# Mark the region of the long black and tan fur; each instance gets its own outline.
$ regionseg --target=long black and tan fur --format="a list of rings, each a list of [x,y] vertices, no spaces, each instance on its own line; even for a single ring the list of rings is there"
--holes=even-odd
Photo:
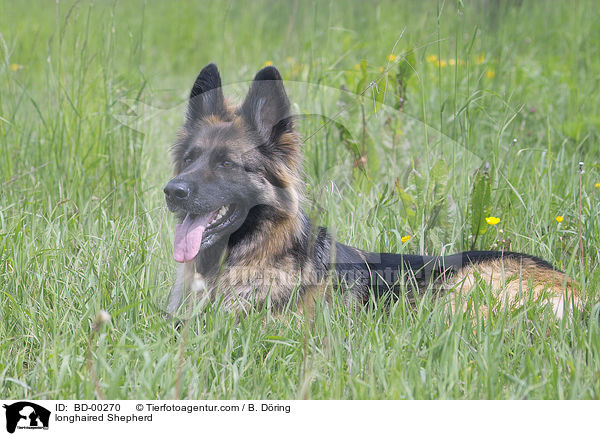
[[[209,64],[200,72],[191,91],[186,120],[172,150],[175,177],[164,188],[168,208],[175,213],[180,224],[176,232],[175,257],[181,262],[167,310],[172,313],[192,293],[220,301],[222,307],[242,313],[254,307],[260,307],[268,300],[274,309],[283,309],[297,296],[300,309],[312,308],[315,300],[341,291],[349,302],[363,302],[372,296],[420,292],[430,287],[450,295],[465,295],[481,281],[488,283],[501,304],[518,305],[525,298],[539,298],[551,303],[556,314],[561,316],[565,302],[572,298],[573,284],[566,276],[544,260],[525,254],[509,252],[475,251],[446,256],[425,256],[367,252],[334,241],[326,229],[314,226],[303,211],[303,193],[301,139],[295,129],[289,102],[278,69],[268,66],[257,73],[242,104],[238,107],[229,106],[222,93],[220,76],[215,64]]]

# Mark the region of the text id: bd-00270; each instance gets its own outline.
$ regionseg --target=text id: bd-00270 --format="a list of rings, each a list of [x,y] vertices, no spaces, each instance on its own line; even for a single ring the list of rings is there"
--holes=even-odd
[[[55,412],[65,412],[71,410],[77,412],[119,412],[121,409],[121,405],[117,403],[93,403],[89,404],[85,403],[79,403],[67,404],[59,403],[55,405]]]

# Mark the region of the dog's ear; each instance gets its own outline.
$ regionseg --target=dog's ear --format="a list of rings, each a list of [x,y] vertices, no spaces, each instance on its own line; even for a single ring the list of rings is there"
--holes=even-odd
[[[217,67],[214,63],[210,63],[202,69],[195,81],[190,93],[188,109],[188,118],[193,119],[197,119],[211,115],[220,115],[225,113],[225,105],[221,82],[221,78]]]
[[[257,131],[261,137],[268,141],[274,142],[281,134],[292,129],[293,125],[290,110],[290,103],[283,85],[282,78],[278,70],[274,67],[268,66],[259,71],[252,82],[248,93],[241,107],[241,113],[247,123]]]

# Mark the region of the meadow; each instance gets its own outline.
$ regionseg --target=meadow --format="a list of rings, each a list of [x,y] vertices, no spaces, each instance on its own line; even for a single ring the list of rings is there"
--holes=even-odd
[[[401,2],[269,1],[163,2],[155,1],[0,1],[0,398],[61,399],[593,399],[600,397],[600,138],[600,11],[594,1],[405,1]],[[180,324],[163,316],[176,265],[172,256],[174,220],[165,207],[162,189],[172,174],[167,152],[184,117],[186,98],[198,71],[211,60],[219,65],[227,94],[242,96],[254,74],[264,65],[277,65],[285,79],[303,137],[307,186],[306,209],[317,224],[329,226],[340,241],[373,251],[436,254],[472,249],[502,249],[527,252],[551,261],[581,285],[584,304],[569,316],[557,321],[547,307],[532,300],[517,310],[501,310],[485,319],[448,311],[440,301],[427,294],[414,307],[403,299],[388,305],[375,301],[355,311],[336,301],[321,306],[313,320],[294,312],[276,318],[267,308],[240,319],[208,305]],[[469,301],[475,307],[487,304],[486,286]]]

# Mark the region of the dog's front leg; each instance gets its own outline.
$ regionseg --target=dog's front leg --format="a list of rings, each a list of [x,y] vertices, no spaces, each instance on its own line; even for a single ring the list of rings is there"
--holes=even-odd
[[[168,299],[167,306],[166,310],[169,317],[174,315],[180,306],[183,300],[183,296],[186,292],[186,264],[178,264],[175,282],[172,288]]]

